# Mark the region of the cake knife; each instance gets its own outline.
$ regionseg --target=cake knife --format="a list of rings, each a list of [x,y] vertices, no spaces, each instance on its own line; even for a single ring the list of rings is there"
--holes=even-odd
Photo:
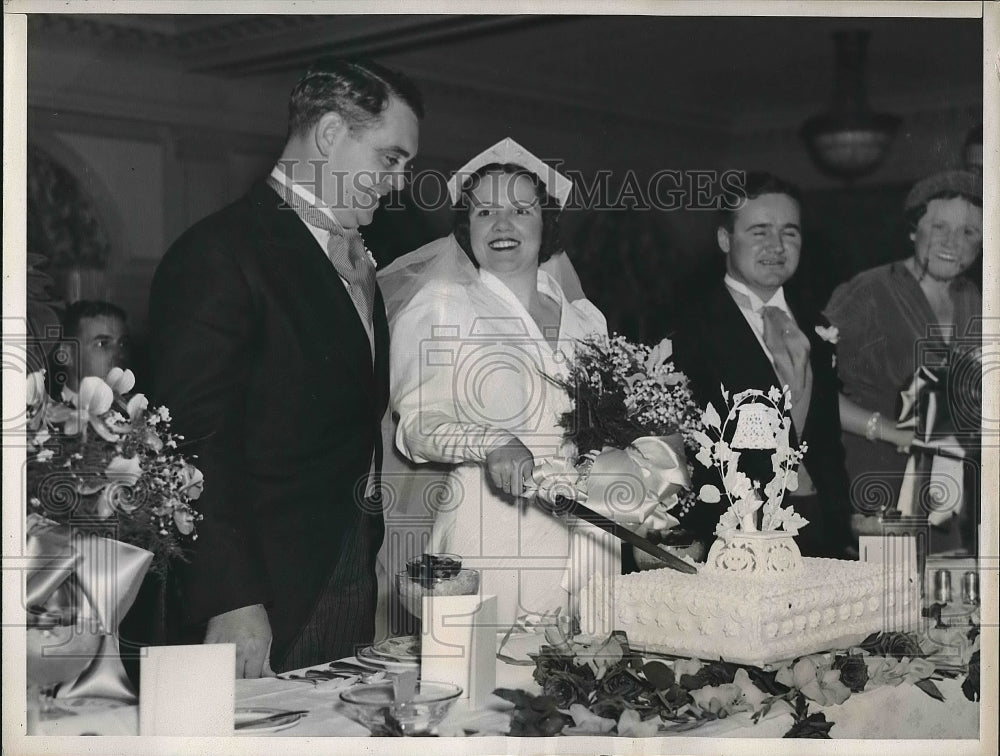
[[[697,573],[697,568],[654,544],[645,538],[578,502],[566,500],[562,497],[557,497],[557,509],[568,512],[588,522],[656,558],[672,569],[689,574]]]

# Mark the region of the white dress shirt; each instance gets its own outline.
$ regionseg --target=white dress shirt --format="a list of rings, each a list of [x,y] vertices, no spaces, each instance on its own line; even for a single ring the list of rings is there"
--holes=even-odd
[[[745,285],[732,277],[727,273],[724,278],[724,282],[728,288],[731,295],[756,337],[763,351],[774,367],[774,358],[764,341],[763,332],[764,328],[762,308],[766,306],[776,307],[782,310],[798,325],[788,306],[783,293],[783,287],[779,287],[766,303],[754,292]],[[811,495],[815,493],[815,486],[803,463],[798,467],[799,487],[792,495]]]
[[[295,184],[277,164],[271,171],[271,176],[284,185],[289,188],[305,202],[325,215],[337,226],[343,228],[328,206],[319,200],[312,191],[300,184]],[[374,327],[373,318],[364,313],[355,301],[355,308],[364,327],[369,340],[374,365]],[[304,224],[326,254],[331,232],[306,222]],[[375,267],[377,263],[370,250],[366,249],[370,263]],[[344,277],[340,276],[345,287],[350,293],[350,284]]]
[[[779,287],[766,303],[754,292],[741,282],[736,280],[727,273],[724,277],[724,281],[740,311],[750,326],[767,358],[774,366],[774,358],[764,340],[763,334],[764,328],[762,308],[766,306],[776,307],[784,311],[795,323],[795,319],[788,306],[783,293],[783,287]]]

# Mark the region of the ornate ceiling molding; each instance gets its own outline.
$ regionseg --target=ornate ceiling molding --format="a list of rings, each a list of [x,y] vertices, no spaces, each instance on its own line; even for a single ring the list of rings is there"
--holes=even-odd
[[[130,48],[163,51],[168,51],[174,46],[176,35],[156,29],[107,22],[103,16],[72,14],[46,14],[29,14],[28,21],[28,35],[29,43],[35,42],[42,38],[57,40],[71,39],[78,43],[103,46],[113,44]]]
[[[436,15],[306,15],[124,16],[74,14],[32,14],[29,18],[29,37],[37,41],[72,41],[76,44],[120,47],[125,50],[153,50],[179,59],[188,71],[244,76],[285,71],[303,67],[318,56],[384,55],[436,45],[455,39],[466,39],[519,27],[559,22],[563,16]]]
[[[194,22],[162,16],[128,16],[77,14],[40,13],[29,15],[28,34],[37,38],[70,38],[79,44],[105,45],[116,44],[131,49],[152,49],[176,53],[189,52],[225,44],[239,44],[259,40],[274,34],[310,26],[323,17],[310,15],[224,16],[206,16],[176,17],[180,19],[194,18]]]
[[[599,96],[588,82],[574,81],[572,67],[527,81],[479,76],[474,65],[484,66],[482,59],[465,65],[436,48],[450,41],[518,32],[545,24],[567,24],[566,28],[544,29],[544,36],[572,38],[574,16],[236,15],[130,15],[34,14],[29,17],[29,41],[41,48],[68,50],[100,45],[100,64],[122,65],[112,53],[122,51],[122,60],[145,61],[191,75],[191,86],[176,92],[147,91],[142,86],[122,92],[123,73],[113,92],[101,81],[76,81],[71,91],[55,76],[38,76],[28,92],[31,105],[93,110],[97,101],[122,117],[183,122],[192,118],[192,110],[226,110],[246,121],[239,128],[254,134],[274,130],[273,119],[254,111],[247,103],[263,89],[269,92],[291,72],[321,54],[401,55],[406,71],[422,85],[429,103],[440,102],[453,109],[458,102],[474,112],[495,112],[500,102],[512,118],[548,123],[589,118],[594,128],[612,138],[624,131],[657,139],[659,131],[673,130],[672,138],[761,138],[796,127],[822,103],[799,100],[769,104],[765,111],[735,107],[723,97],[695,95],[649,97],[643,100]],[[981,101],[981,89],[971,85],[959,92],[926,86],[877,98],[879,102],[907,117],[961,103],[962,107]],[[205,112],[194,117],[199,122],[212,121],[224,116]],[[230,100],[227,89],[239,90]]]

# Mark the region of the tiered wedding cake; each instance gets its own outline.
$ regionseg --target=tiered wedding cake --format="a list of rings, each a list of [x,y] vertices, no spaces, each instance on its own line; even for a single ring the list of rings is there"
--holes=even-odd
[[[580,601],[582,632],[590,635],[623,629],[634,647],[652,651],[762,666],[808,654],[855,645],[874,631],[915,630],[919,619],[919,586],[914,561],[874,563],[800,557],[793,535],[807,521],[781,505],[785,489],[796,488],[795,472],[803,452],[788,447],[787,396],[781,413],[782,394],[751,391],[736,395],[725,423],[710,405],[703,421],[710,437],[704,433],[698,459],[707,466],[716,465],[731,505],[720,521],[716,541],[697,574],[686,574],[667,568],[609,578],[593,577]],[[774,477],[763,490],[736,468],[741,454],[737,450],[773,450]],[[721,493],[713,486],[704,486],[699,495],[706,501],[720,501]],[[727,429],[730,420],[738,425]]]

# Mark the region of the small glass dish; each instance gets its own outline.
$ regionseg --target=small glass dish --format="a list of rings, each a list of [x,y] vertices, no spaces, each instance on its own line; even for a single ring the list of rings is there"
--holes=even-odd
[[[395,588],[401,604],[410,614],[419,619],[422,614],[422,600],[424,596],[445,596],[476,595],[479,591],[480,573],[476,570],[462,568],[461,558],[451,554],[424,554],[407,562],[407,568],[398,572],[395,576]]]
[[[453,703],[463,692],[461,687],[449,683],[426,681],[418,681],[414,697],[408,701],[395,701],[394,685],[391,681],[383,683],[354,685],[341,692],[342,713],[370,730],[373,736],[404,736],[427,735],[444,719]]]
[[[452,577],[462,569],[462,559],[459,555],[447,553],[424,553],[407,561],[406,572],[413,580],[424,580],[440,578],[446,579]]]

